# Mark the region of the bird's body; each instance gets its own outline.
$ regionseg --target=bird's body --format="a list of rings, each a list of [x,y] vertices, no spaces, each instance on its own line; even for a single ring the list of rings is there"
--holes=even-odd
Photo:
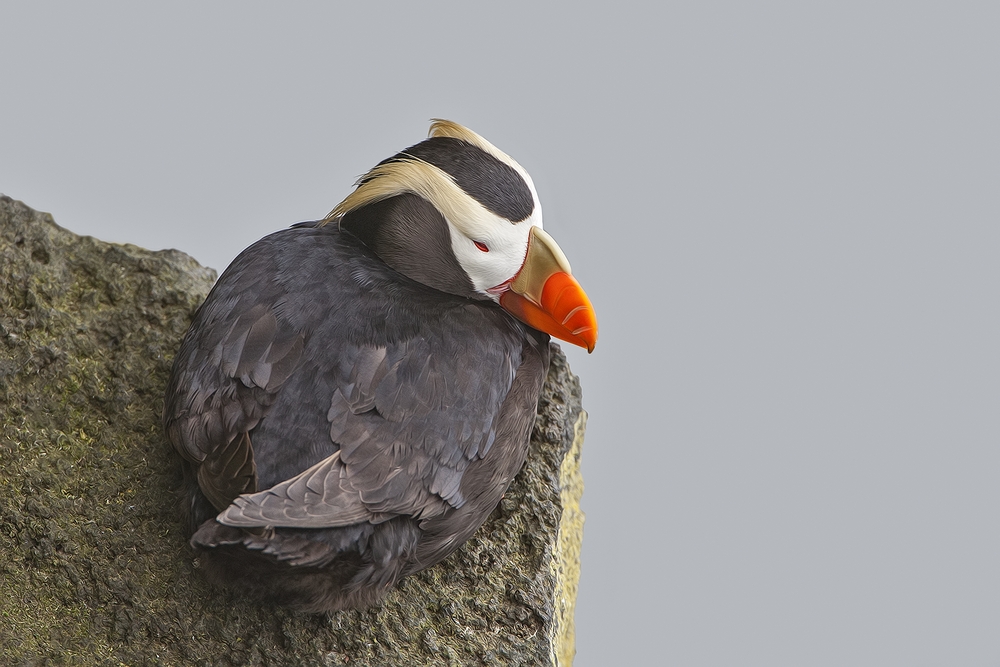
[[[548,335],[511,316],[489,290],[477,288],[481,273],[456,257],[465,250],[449,248],[456,235],[447,205],[411,186],[335,212],[330,224],[304,223],[266,237],[243,252],[224,273],[200,310],[178,353],[165,402],[163,425],[185,464],[186,500],[194,531],[192,540],[210,577],[288,606],[313,611],[363,607],[381,597],[399,578],[436,563],[460,546],[489,515],[524,462],[538,398],[549,362]],[[447,163],[456,152],[436,141],[432,147],[446,156],[428,158]],[[375,168],[357,189],[383,178],[382,187],[396,175],[380,176]],[[529,202],[508,206],[536,210],[532,187]],[[538,234],[525,227],[525,246]]]

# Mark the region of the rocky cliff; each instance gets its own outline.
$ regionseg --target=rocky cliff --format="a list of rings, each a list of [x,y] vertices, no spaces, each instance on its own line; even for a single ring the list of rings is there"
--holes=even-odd
[[[236,595],[211,588],[201,576],[183,533],[176,493],[180,466],[158,426],[163,390],[173,356],[193,313],[211,287],[216,275],[179,251],[154,251],[77,236],[57,226],[51,218],[7,197],[0,197],[0,655],[6,665],[570,665],[573,654],[573,615],[582,524],[578,462],[585,421],[578,383],[557,351],[540,404],[528,462],[500,506],[472,540],[442,564],[407,579],[382,604],[366,611],[311,616],[257,607]]]

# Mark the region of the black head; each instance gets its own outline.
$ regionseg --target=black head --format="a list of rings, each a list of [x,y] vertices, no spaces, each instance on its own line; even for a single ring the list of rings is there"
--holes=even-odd
[[[474,132],[454,123],[438,120],[432,126],[429,138],[383,161],[359,180],[356,190],[326,218],[339,221],[340,227],[356,235],[390,266],[413,280],[445,292],[475,299],[498,299],[490,290],[502,285],[518,272],[526,255],[531,226],[541,226],[541,209],[530,177],[515,161]]]

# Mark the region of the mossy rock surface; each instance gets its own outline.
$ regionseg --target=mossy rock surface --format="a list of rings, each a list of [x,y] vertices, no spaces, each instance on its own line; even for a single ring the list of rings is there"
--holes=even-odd
[[[216,274],[177,250],[155,252],[78,236],[57,226],[51,218],[7,197],[0,197],[0,657],[0,665],[566,665],[572,660],[572,618],[582,525],[578,460],[584,425],[579,384],[557,350],[540,404],[528,462],[491,518],[466,545],[442,564],[407,579],[382,604],[366,611],[310,616],[262,606],[207,585],[185,540],[177,498],[181,469],[159,426],[163,391],[174,354],[194,312],[211,287]]]

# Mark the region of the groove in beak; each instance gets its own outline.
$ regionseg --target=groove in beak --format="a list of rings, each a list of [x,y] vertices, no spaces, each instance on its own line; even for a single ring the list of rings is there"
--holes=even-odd
[[[572,275],[568,260],[552,237],[537,226],[531,229],[527,253],[524,263],[507,290],[500,297],[500,305],[515,317],[530,326],[560,339],[584,347],[591,353],[596,345],[598,333],[596,315],[587,295]]]

